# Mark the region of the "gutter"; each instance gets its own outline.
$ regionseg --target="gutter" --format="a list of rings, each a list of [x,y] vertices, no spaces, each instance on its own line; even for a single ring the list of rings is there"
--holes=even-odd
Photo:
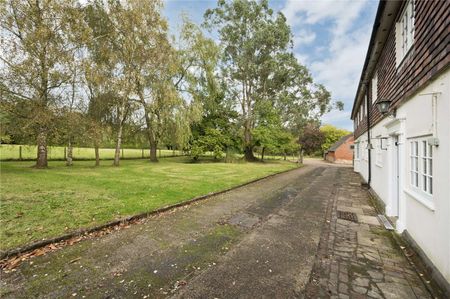
[[[367,180],[368,187],[370,190],[371,178],[371,150],[372,144],[371,146],[370,127],[370,113],[369,102],[368,87],[368,83],[365,83],[366,104],[367,110],[367,126],[368,150],[368,182]]]

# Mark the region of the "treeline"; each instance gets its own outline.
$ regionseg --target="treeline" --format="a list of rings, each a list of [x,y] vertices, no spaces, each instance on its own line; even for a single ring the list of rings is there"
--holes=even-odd
[[[266,1],[218,1],[216,8],[205,12],[204,24],[200,27],[185,18],[178,36],[170,36],[167,21],[162,15],[162,1],[130,0],[78,1],[72,0],[32,1],[11,0],[0,2],[0,17],[2,41],[0,81],[1,143],[38,144],[36,167],[47,167],[47,144],[68,146],[67,165],[72,165],[72,146],[93,146],[99,164],[99,148],[114,144],[115,152],[114,165],[119,166],[121,147],[149,147],[151,161],[157,161],[157,149],[162,147],[189,151],[195,160],[207,151],[213,151],[216,158],[230,152],[243,152],[247,161],[255,160],[254,149],[269,150],[273,153],[290,154],[299,150],[302,133],[306,127],[319,127],[319,117],[334,107],[342,109],[341,101],[332,106],[330,93],[321,84],[315,84],[307,68],[299,63],[292,51],[292,34],[283,14],[273,12]],[[215,34],[219,36],[218,44],[210,36]]]

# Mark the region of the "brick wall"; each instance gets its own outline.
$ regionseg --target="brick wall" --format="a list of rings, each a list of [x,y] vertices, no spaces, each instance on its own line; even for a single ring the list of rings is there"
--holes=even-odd
[[[339,146],[335,152],[335,159],[338,160],[349,160],[349,161],[353,160],[353,150],[351,149],[351,145],[354,144],[354,140],[353,135],[346,140],[347,141],[340,146]]]
[[[355,137],[351,136],[333,152],[328,152],[326,155],[325,159],[330,162],[343,161],[347,161],[351,162],[353,159],[353,151],[350,146],[354,144],[354,138]]]

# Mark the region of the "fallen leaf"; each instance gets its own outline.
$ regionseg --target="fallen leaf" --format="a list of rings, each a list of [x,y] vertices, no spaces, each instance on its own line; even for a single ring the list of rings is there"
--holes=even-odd
[[[69,260],[69,264],[75,263],[77,261],[81,259],[81,257],[78,257],[74,259],[70,261]]]

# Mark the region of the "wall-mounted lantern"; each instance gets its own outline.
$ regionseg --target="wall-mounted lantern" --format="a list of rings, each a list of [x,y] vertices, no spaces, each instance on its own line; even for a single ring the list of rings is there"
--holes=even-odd
[[[396,109],[390,112],[391,100],[386,99],[382,99],[376,103],[376,106],[379,112],[384,116],[392,115],[394,118],[396,115]]]

